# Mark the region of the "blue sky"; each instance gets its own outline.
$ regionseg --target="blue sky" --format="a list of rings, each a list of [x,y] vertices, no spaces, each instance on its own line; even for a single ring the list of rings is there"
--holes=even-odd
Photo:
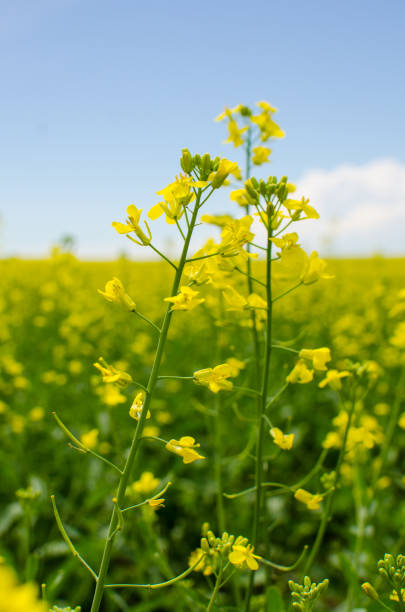
[[[377,250],[389,253],[405,252],[402,228],[405,212],[404,24],[405,4],[402,0],[283,1],[182,1],[96,0],[4,0],[0,4],[0,56],[2,91],[0,170],[0,254],[41,255],[65,233],[76,236],[79,254],[88,257],[110,257],[127,245],[111,228],[111,220],[121,220],[130,202],[147,209],[157,201],[155,194],[178,172],[178,156],[184,145],[196,152],[217,154],[241,161],[242,152],[222,143],[226,128],[212,120],[226,106],[266,99],[280,110],[276,117],[287,137],[273,145],[272,164],[266,167],[267,174],[287,174],[294,182],[303,181],[314,206],[320,208],[326,221],[307,238],[318,247],[336,223],[340,197],[345,215],[351,214],[361,198],[361,208],[330,247],[331,253],[368,254]],[[217,199],[214,209],[226,211],[230,206],[225,193]],[[167,237],[165,225],[157,223],[156,236],[164,243]],[[367,210],[373,211],[374,226],[370,228]],[[380,176],[377,186],[368,179]],[[328,202],[335,199],[331,212]]]

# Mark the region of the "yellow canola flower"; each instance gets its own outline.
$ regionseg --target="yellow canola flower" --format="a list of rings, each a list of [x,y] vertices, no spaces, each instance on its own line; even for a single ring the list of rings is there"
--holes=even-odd
[[[191,310],[197,306],[205,301],[205,298],[197,298],[200,292],[192,290],[189,286],[180,286],[180,292],[176,296],[168,297],[164,298],[164,301],[173,303],[173,305],[171,308],[172,311],[179,310],[184,311]]]
[[[201,222],[219,226],[219,227],[223,227],[227,225],[233,221],[233,218],[229,215],[210,215],[206,214],[201,216]]]
[[[226,159],[227,158],[222,158],[219,163],[218,169],[216,171],[210,178],[212,188],[215,189],[221,187],[224,182],[231,173],[236,173],[240,172],[237,162],[232,162]]]
[[[277,110],[272,107],[266,102],[260,102],[256,104],[262,109],[262,113],[250,117],[251,121],[258,126],[261,134],[261,140],[264,142],[271,138],[283,138],[285,134],[281,128],[274,121],[271,117],[271,114]]]
[[[286,378],[286,382],[294,384],[296,383],[303,384],[310,383],[313,379],[314,373],[312,369],[310,370],[303,359],[299,359],[299,360],[296,364],[293,369]]]
[[[257,146],[252,149],[253,156],[252,159],[253,164],[258,165],[269,162],[269,156],[271,152],[271,149],[261,146]]]
[[[93,364],[95,368],[99,370],[102,375],[103,382],[108,383],[116,383],[119,387],[124,388],[132,383],[132,378],[129,374],[124,371],[114,368],[114,366],[110,365],[100,356],[99,362]]]
[[[318,257],[318,253],[314,250],[309,257],[302,273],[300,279],[303,284],[311,284],[315,282],[320,279],[331,279],[335,276],[326,274],[325,271],[327,264],[326,262]]]
[[[326,371],[327,369],[326,363],[331,361],[331,356],[330,349],[325,347],[317,349],[302,349],[299,353],[299,357],[303,359],[312,360],[314,369],[320,371]]]
[[[323,499],[323,495],[319,494],[314,495],[304,489],[299,488],[295,493],[294,497],[300,502],[306,505],[309,510],[316,510],[320,508],[320,504]]]
[[[285,450],[289,450],[292,448],[294,439],[294,434],[283,434],[282,430],[276,427],[270,429],[270,435],[274,438],[274,443],[282,449]]]
[[[197,460],[201,459],[205,459],[205,457],[199,454],[194,448],[199,448],[200,444],[195,444],[195,439],[190,436],[184,436],[179,439],[181,440],[171,439],[166,445],[166,449],[182,457],[184,464],[188,464]]]
[[[302,197],[302,199],[298,200],[288,199],[283,202],[283,206],[288,210],[291,216],[291,211],[294,213],[298,212],[302,212],[307,216],[301,219],[319,219],[319,215],[317,211],[312,207],[308,204],[310,199]]]
[[[230,366],[232,371],[231,376],[231,377],[235,377],[239,375],[240,371],[245,368],[245,362],[244,362],[232,357],[231,357],[226,360],[226,363]]]
[[[289,233],[285,233],[282,237],[278,238],[271,238],[270,240],[279,248],[283,250],[290,249],[296,246],[298,247],[298,240],[299,238],[297,232],[293,232]]]
[[[246,189],[241,188],[233,191],[230,194],[230,199],[235,202],[241,206],[248,206],[251,202],[249,198],[249,196],[246,190]]]
[[[153,509],[153,510],[157,510],[163,507],[164,507],[165,498],[156,498],[152,499],[149,499],[148,502],[149,507]]]
[[[139,420],[141,415],[146,394],[144,390],[140,390],[136,395],[129,411],[129,415],[135,420]],[[146,416],[146,419],[150,419],[151,415],[149,409]]]
[[[189,567],[193,567],[193,571],[199,572],[199,571],[203,572],[203,575],[208,576],[213,573],[213,566],[209,563],[210,559],[204,552],[200,547],[192,551],[189,557],[188,562]]]
[[[399,599],[398,594],[396,590],[393,590],[390,595],[390,600],[394,601],[399,602]],[[405,589],[403,588],[400,589],[401,593],[401,598],[403,602],[405,599]]]
[[[147,494],[153,491],[157,487],[159,483],[159,479],[154,476],[152,472],[146,471],[141,474],[140,478],[131,485],[130,489],[135,493],[142,493]]]
[[[213,393],[217,393],[221,390],[232,390],[233,386],[233,383],[227,379],[233,376],[233,371],[232,366],[227,363],[221,364],[213,368],[208,368],[196,371],[193,375],[194,382],[199,385],[208,387]]]
[[[191,177],[180,174],[173,182],[163,189],[156,193],[163,197],[163,201],[158,203],[149,210],[148,216],[152,221],[158,218],[165,213],[167,224],[173,224],[182,217],[186,206],[195,199],[195,194],[192,187],[204,187],[208,183],[200,181],[194,181]]]
[[[247,126],[239,129],[237,122],[231,117],[228,124],[229,137],[223,143],[232,143],[234,146],[236,148],[243,144],[244,141],[242,136],[245,131],[249,128]]]
[[[219,115],[215,118],[216,123],[217,122],[221,121],[227,117],[227,118],[232,119],[232,115],[238,113],[242,108],[242,104],[239,104],[233,108],[229,109],[227,106],[224,111],[224,112]]]
[[[219,251],[224,255],[236,255],[241,252],[244,245],[253,240],[254,235],[250,230],[253,220],[253,219],[249,214],[240,219],[236,219],[224,227],[223,231],[221,233],[221,242],[219,246]]]
[[[403,349],[405,349],[405,321],[397,325],[397,326],[394,331],[394,335],[390,338],[390,343],[398,348]]]
[[[92,429],[85,433],[84,433],[80,436],[80,440],[85,447],[92,450],[96,448],[98,443],[98,439],[99,431],[98,429]]]
[[[2,565],[0,568],[0,612],[48,612],[48,607],[44,602],[39,600],[37,596],[37,589],[35,585],[30,583],[21,585],[17,583],[15,576],[11,569]]]
[[[326,377],[318,384],[319,388],[323,388],[328,385],[334,390],[338,391],[342,388],[342,384],[341,379],[345,377],[351,376],[350,372],[346,371],[339,372],[335,369],[332,369],[327,372]]]
[[[126,292],[122,283],[118,278],[114,277],[114,278],[106,283],[104,291],[98,290],[98,291],[107,301],[122,304],[126,307],[132,312],[136,310],[136,306],[134,302],[130,296]]]
[[[135,205],[132,204],[127,207],[126,211],[128,216],[127,220],[125,224],[118,222],[113,222],[112,225],[117,232],[121,234],[127,234],[134,232],[140,241],[130,238],[135,242],[141,246],[148,246],[151,241],[152,237],[149,226],[145,220],[145,225],[148,232],[148,236],[145,235],[139,224],[142,209],[137,209]]]
[[[243,546],[241,545],[233,545],[232,551],[229,555],[229,561],[234,565],[239,568],[244,569],[249,569],[255,572],[259,567],[257,560],[261,560],[260,556],[253,554],[254,548],[252,545]]]

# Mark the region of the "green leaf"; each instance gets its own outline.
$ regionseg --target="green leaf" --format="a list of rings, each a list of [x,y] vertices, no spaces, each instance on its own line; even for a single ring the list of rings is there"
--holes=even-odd
[[[267,612],[285,612],[285,608],[280,590],[276,586],[272,586],[267,589],[266,596],[266,608]]]

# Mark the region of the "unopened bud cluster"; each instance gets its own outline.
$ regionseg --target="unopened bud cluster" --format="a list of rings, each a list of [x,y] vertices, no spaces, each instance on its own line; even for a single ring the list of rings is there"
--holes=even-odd
[[[315,602],[326,590],[329,583],[328,579],[325,579],[321,582],[317,584],[315,583],[311,583],[311,579],[307,576],[305,576],[303,586],[291,580],[288,583],[293,600],[292,607],[295,610],[299,610],[302,612],[308,612],[312,610]]]
[[[185,148],[182,151],[182,155],[180,159],[180,165],[184,172],[189,175],[194,171],[196,172],[200,180],[207,180],[211,173],[216,171],[219,167],[220,159],[219,157],[212,159],[208,153],[201,155],[197,154],[192,156],[189,150]]]
[[[53,606],[49,611],[50,612],[81,612],[81,608],[82,607],[78,606],[75,608],[67,607],[61,608],[57,606]]]
[[[244,546],[248,543],[248,539],[241,536],[236,537],[225,532],[219,537],[215,536],[214,532],[209,527],[209,523],[204,523],[202,530],[203,536],[200,545],[202,551],[205,555],[205,564],[212,569],[214,574],[222,559],[227,559],[231,551],[233,545],[240,545]]]
[[[385,554],[383,559],[379,561],[377,565],[379,573],[396,589],[403,588],[405,587],[405,555],[399,554],[395,557],[390,554]]]

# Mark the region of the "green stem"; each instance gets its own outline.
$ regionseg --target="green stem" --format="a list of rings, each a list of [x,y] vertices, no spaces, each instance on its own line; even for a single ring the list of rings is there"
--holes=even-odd
[[[171,266],[177,271],[177,266],[160,251],[150,243],[149,244],[150,248],[153,250]]]
[[[272,233],[271,222],[269,222],[268,232],[266,266],[266,295],[268,307],[265,337],[264,360],[261,389],[261,395],[257,407],[257,430],[256,453],[255,478],[256,493],[253,522],[252,545],[256,547],[259,539],[260,523],[263,495],[262,483],[263,479],[263,453],[264,431],[264,421],[263,416],[266,410],[272,347],[272,287],[271,278],[272,264],[271,260],[272,250],[272,241],[270,240]],[[245,602],[245,612],[250,611],[250,601],[253,589],[255,576],[255,572],[251,571]]]
[[[273,299],[273,303],[277,301],[283,297],[287,295],[299,287],[303,284],[301,280],[299,283],[289,289],[277,296]]]
[[[93,569],[86,562],[76,549],[70,539],[65,529],[59,514],[56,504],[55,499],[53,494],[51,498],[55,519],[60,532],[67,545],[74,557],[77,557],[79,560],[90,573],[97,582],[97,576]]]
[[[150,590],[154,590],[170,586],[183,579],[193,571],[201,561],[201,556],[196,563],[179,575],[167,581],[161,583],[153,584],[106,584],[104,588],[145,588]]]
[[[341,468],[346,450],[347,442],[355,407],[355,390],[353,390],[353,395],[352,402],[346,427],[342,444],[337,461],[335,483],[333,490],[328,497],[325,508],[323,512],[321,521],[314,544],[306,563],[303,572],[303,576],[308,575],[313,562],[317,555],[321,546],[329,520],[331,519],[334,497],[339,484],[341,472]]]
[[[216,581],[215,586],[210,599],[209,603],[207,607],[207,612],[210,612],[212,609],[214,604],[221,585],[221,583],[223,568],[222,559],[221,561]]]
[[[159,327],[155,324],[148,318],[140,313],[140,312],[136,310],[132,311],[141,319],[148,323],[151,326],[159,333],[161,331]]]
[[[124,499],[127,485],[136,456],[150,404],[157,380],[172,315],[171,304],[166,310],[159,336],[155,357],[150,375],[145,399],[141,414],[136,427],[124,469],[119,481],[116,497],[117,501],[113,509],[101,562],[92,604],[90,612],[99,612],[103,595],[106,577],[109,566],[114,538],[112,535],[116,528],[118,521],[117,504],[120,508]],[[200,207],[201,192],[199,189],[192,216],[179,263],[176,269],[171,295],[177,295],[187,255],[192,233],[197,219],[198,211]]]

